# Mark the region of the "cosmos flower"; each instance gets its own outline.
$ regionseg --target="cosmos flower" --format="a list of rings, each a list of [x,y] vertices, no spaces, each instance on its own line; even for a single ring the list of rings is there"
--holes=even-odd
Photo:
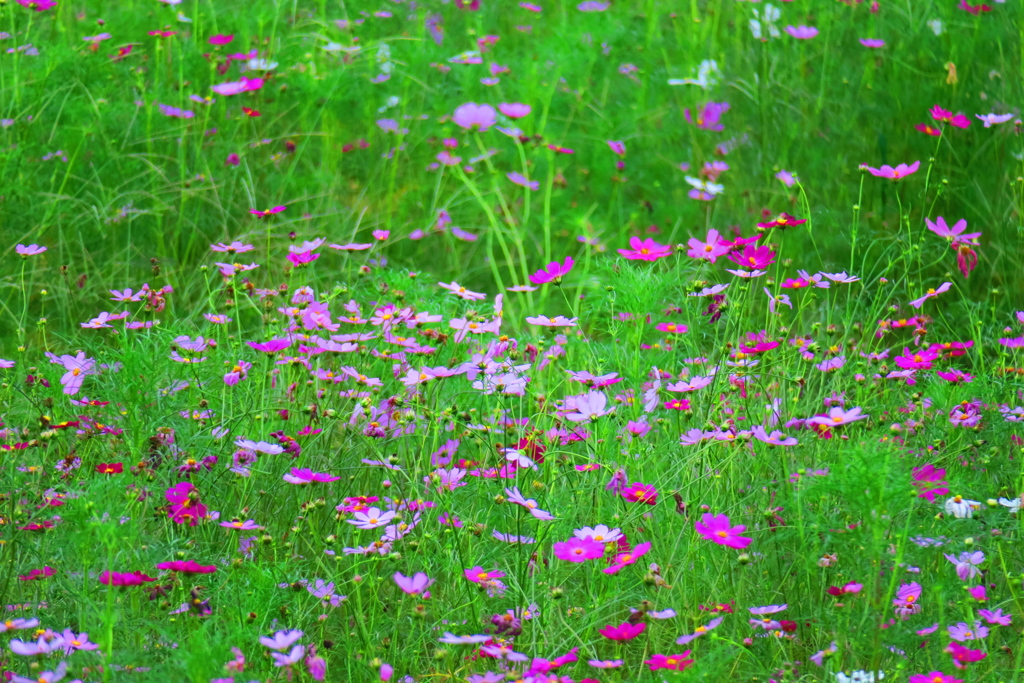
[[[715,515],[704,513],[699,522],[695,522],[695,529],[705,540],[709,540],[717,544],[737,549],[745,549],[754,539],[739,536],[746,528],[744,524],[731,527],[729,517],[723,514]]]

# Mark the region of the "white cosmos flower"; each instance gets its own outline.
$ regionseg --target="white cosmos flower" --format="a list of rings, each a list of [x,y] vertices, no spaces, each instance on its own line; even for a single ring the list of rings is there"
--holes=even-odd
[[[947,514],[951,514],[956,518],[960,519],[973,517],[973,511],[980,508],[980,502],[965,499],[960,496],[955,496],[945,501],[944,508]]]

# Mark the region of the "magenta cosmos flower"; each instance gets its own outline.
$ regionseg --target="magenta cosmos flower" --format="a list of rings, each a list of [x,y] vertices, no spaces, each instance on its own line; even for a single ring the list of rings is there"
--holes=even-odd
[[[618,253],[629,260],[640,260],[652,262],[662,258],[670,256],[673,250],[672,246],[659,244],[650,238],[642,240],[638,237],[634,236],[629,239],[630,249],[617,249]]]
[[[571,271],[575,263],[572,257],[566,257],[565,261],[561,264],[554,262],[549,263],[545,268],[538,271],[529,276],[529,280],[534,284],[542,284],[552,282],[559,284],[562,278]]]
[[[630,640],[638,636],[643,633],[646,627],[645,623],[641,622],[637,624],[632,624],[627,622],[616,626],[609,625],[599,630],[600,635],[611,640]]]
[[[901,163],[894,168],[888,165],[884,165],[880,168],[866,167],[867,171],[876,177],[881,177],[898,180],[914,173],[919,169],[920,161],[916,161],[909,165]]]
[[[617,554],[614,559],[612,566],[604,568],[602,571],[607,574],[615,574],[627,566],[633,564],[650,550],[651,546],[651,542],[646,542],[638,545],[631,550],[626,552]]]
[[[730,109],[730,105],[726,103],[707,102],[695,116],[692,116],[689,108],[684,110],[684,116],[688,122],[703,130],[717,131],[721,131],[725,128],[720,122],[721,116]]]
[[[727,515],[713,515],[709,513],[704,513],[700,522],[695,522],[695,529],[703,538],[728,547],[739,549],[744,549],[751,543],[752,539],[739,536],[746,529],[745,525],[731,526]]]
[[[471,102],[459,106],[455,111],[452,118],[454,123],[464,129],[469,130],[478,129],[482,132],[486,131],[496,123],[497,115],[493,107],[489,105],[480,105]]]
[[[165,497],[169,504],[168,516],[176,523],[181,524],[187,522],[190,526],[194,526],[207,514],[207,508],[199,501],[195,486],[189,482],[182,482],[165,491]]]
[[[115,586],[133,586],[140,585],[146,582],[153,582],[158,579],[150,577],[139,571],[128,573],[105,571],[100,575],[99,582],[104,585]]]
[[[963,683],[963,679],[958,679],[951,675],[948,675],[938,671],[933,671],[927,674],[915,674],[910,676],[908,683]]]
[[[214,565],[203,566],[192,560],[185,561],[175,561],[160,563],[155,566],[159,569],[166,570],[186,574],[208,574],[215,573],[217,569]]]
[[[630,501],[644,503],[650,505],[655,505],[657,501],[657,489],[653,486],[637,482],[621,490],[620,495]]]
[[[885,41],[880,39],[860,39],[859,41],[863,46],[874,49],[880,48],[885,45]]]
[[[953,126],[958,128],[965,129],[970,126],[970,121],[964,114],[953,114],[953,112],[944,109],[938,105],[934,105],[929,113],[935,121],[942,123],[948,123]]]
[[[324,482],[323,483],[336,481],[341,478],[324,473],[314,472],[307,468],[292,468],[290,474],[283,475],[283,480],[292,484],[302,485],[312,483]]]
[[[554,543],[553,548],[556,558],[565,561],[579,563],[593,559],[597,559],[603,556],[605,548],[603,544],[594,540],[593,538],[587,537],[582,539],[573,537],[567,541]]]
[[[694,660],[688,658],[692,651],[688,650],[683,653],[670,655],[654,654],[651,659],[643,661],[648,666],[651,671],[662,669],[682,671],[693,664]]]
[[[465,569],[464,574],[469,581],[476,583],[482,583],[505,577],[506,573],[499,571],[486,571],[480,566],[474,566],[473,568]]]
[[[259,219],[285,211],[287,207],[282,205],[278,205],[271,208],[262,210],[250,209],[249,213],[256,216]]]

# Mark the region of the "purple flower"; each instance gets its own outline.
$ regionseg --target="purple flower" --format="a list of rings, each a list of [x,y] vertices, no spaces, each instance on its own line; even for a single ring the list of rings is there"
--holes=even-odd
[[[233,96],[244,92],[258,90],[262,88],[264,82],[264,78],[247,79],[243,78],[241,81],[224,83],[211,86],[211,89],[216,93],[223,96]]]
[[[989,633],[989,628],[978,622],[972,627],[966,623],[962,622],[948,627],[948,634],[950,638],[959,642],[963,642],[969,640],[977,640],[984,639]]]
[[[482,132],[486,131],[496,123],[496,113],[493,107],[489,105],[480,105],[471,102],[459,106],[454,113],[452,119],[455,124],[467,130],[471,130],[477,128]]]
[[[692,117],[689,108],[684,110],[685,117],[688,122],[703,130],[720,131],[724,129],[723,125],[719,123],[721,115],[728,111],[731,106],[727,103],[707,102],[696,116],[696,118]]]
[[[301,485],[318,482],[330,482],[339,480],[341,478],[324,473],[320,473],[314,472],[307,468],[292,468],[290,473],[283,476],[284,481],[293,484]]]
[[[803,25],[794,27],[790,25],[785,28],[785,31],[794,38],[803,40],[815,38],[819,32],[817,28],[813,27],[803,26]]]
[[[961,580],[966,581],[981,575],[981,571],[975,567],[985,561],[984,553],[980,551],[976,551],[972,553],[963,552],[957,557],[951,554],[944,554],[945,558],[955,565],[957,574]]]
[[[405,576],[397,571],[393,576],[394,581],[403,592],[413,596],[423,596],[423,598],[430,598],[430,592],[425,590],[436,580],[428,578],[427,574],[420,572],[410,577]]]
[[[867,171],[876,177],[882,177],[897,180],[914,173],[919,169],[920,161],[916,161],[909,165],[901,163],[894,168],[888,165],[884,165],[879,168],[866,167]]]
[[[608,9],[610,3],[593,0],[588,0],[577,5],[577,9],[582,12],[602,12]]]
[[[16,253],[20,255],[24,258],[27,258],[28,256],[37,255],[47,251],[47,247],[32,244],[27,246],[19,244],[15,248]]]
[[[870,48],[880,48],[885,45],[885,41],[880,39],[860,39],[859,42],[864,46]]]
[[[510,118],[515,119],[523,118],[531,113],[532,109],[530,105],[519,103],[499,103],[498,108],[502,114]]]
[[[295,645],[287,655],[277,652],[270,652],[275,661],[274,667],[284,667],[293,665],[301,661],[305,654],[305,647],[302,645]]]
[[[272,637],[262,636],[259,637],[259,642],[266,647],[272,650],[283,651],[289,647],[305,634],[300,630],[283,630],[275,632]]]
[[[194,117],[194,112],[163,104],[158,104],[160,111],[166,116],[170,117],[188,119]]]
[[[575,263],[572,257],[566,257],[565,261],[561,264],[554,262],[549,263],[546,268],[538,271],[529,276],[529,280],[534,284],[542,284],[550,282],[554,282],[559,285],[562,278],[571,271]]]
[[[517,172],[509,172],[507,175],[508,179],[514,183],[530,190],[535,191],[539,189],[539,181],[531,181],[521,174]]]

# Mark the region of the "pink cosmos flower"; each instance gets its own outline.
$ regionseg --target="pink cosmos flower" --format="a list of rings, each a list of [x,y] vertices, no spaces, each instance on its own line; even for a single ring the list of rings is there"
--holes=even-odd
[[[908,683],[963,683],[963,679],[957,679],[951,675],[947,675],[938,671],[933,671],[927,674],[912,674],[908,680]]]
[[[786,170],[781,170],[775,174],[775,178],[782,182],[787,187],[791,187],[796,184],[797,180],[796,175]]]
[[[496,123],[497,117],[495,110],[489,105],[479,105],[471,102],[459,106],[453,114],[452,121],[457,125],[464,129],[469,130],[478,129],[483,133]]]
[[[299,485],[321,482],[326,483],[340,480],[342,478],[324,473],[318,473],[306,468],[292,468],[290,474],[283,475],[283,480],[289,483]]]
[[[772,251],[769,246],[761,246],[755,247],[747,244],[743,249],[742,253],[738,253],[734,251],[728,254],[727,258],[732,261],[745,268],[758,270],[767,266],[775,262],[776,253]]]
[[[966,0],[961,0],[958,6],[958,8],[963,10],[973,15],[977,16],[983,13],[991,12],[993,8],[986,4],[972,5],[966,2]]]
[[[208,39],[209,44],[216,46],[223,46],[231,43],[234,39],[234,35],[230,34],[215,34]]]
[[[931,288],[920,298],[909,302],[910,305],[915,308],[921,308],[924,302],[933,297],[935,297],[949,290],[951,286],[951,283],[945,282],[937,288]]]
[[[146,582],[153,582],[158,580],[156,578],[150,577],[139,571],[128,573],[105,571],[100,576],[99,583],[110,586],[132,586],[141,585]]]
[[[818,424],[830,427],[834,427],[860,420],[868,419],[869,415],[863,414],[861,407],[854,407],[847,411],[842,406],[834,406],[829,411],[827,415],[823,415],[812,417],[805,421],[809,424]]]
[[[421,596],[425,599],[430,598],[430,593],[426,589],[436,581],[429,578],[424,572],[419,572],[410,577],[405,576],[397,571],[393,576],[393,580],[403,592],[413,596]]]
[[[530,105],[519,103],[499,103],[498,108],[501,112],[501,113],[510,118],[515,119],[523,118],[531,113],[531,109]]]
[[[638,636],[643,633],[646,627],[646,623],[642,622],[633,624],[627,622],[616,626],[609,625],[599,630],[599,633],[606,638],[612,640],[630,640]]]
[[[575,263],[572,257],[566,257],[565,261],[561,264],[554,262],[549,263],[546,268],[538,271],[529,276],[530,282],[537,285],[552,282],[560,284],[562,278],[571,271]]]
[[[612,566],[607,567],[601,571],[607,574],[614,574],[620,571],[627,566],[633,564],[642,556],[649,552],[651,545],[650,541],[638,545],[630,551],[619,553],[615,556]]]
[[[451,292],[460,298],[469,301],[476,301],[486,299],[487,294],[481,293],[473,292],[453,281],[449,283],[438,282],[438,286]]]
[[[176,523],[181,524],[187,522],[191,526],[195,526],[207,514],[207,507],[200,502],[194,485],[189,482],[181,482],[165,491],[165,497],[169,505],[168,516]]]
[[[687,255],[691,258],[708,260],[711,264],[715,263],[718,257],[730,253],[731,247],[721,244],[721,234],[716,229],[709,229],[705,242],[695,238],[689,238],[688,243],[689,249]]]
[[[720,625],[725,619],[721,617],[716,617],[709,622],[706,626],[698,626],[695,630],[693,634],[684,635],[677,639],[676,644],[685,645],[693,640],[706,634]]]
[[[630,260],[639,260],[651,262],[656,261],[661,258],[670,256],[673,250],[672,246],[659,244],[650,238],[642,240],[638,237],[634,236],[629,239],[630,249],[617,249],[619,254]]]
[[[185,561],[175,561],[160,563],[155,566],[159,569],[168,570],[179,573],[188,574],[208,574],[215,573],[217,569],[215,565],[203,566],[192,560]]]
[[[688,332],[688,327],[685,325],[669,322],[663,322],[656,325],[656,329],[663,332],[673,334],[682,334]]]
[[[885,45],[885,41],[880,39],[859,39],[859,41],[862,45],[866,47],[875,49],[883,47]]]
[[[567,404],[564,418],[573,422],[588,422],[614,412],[616,408],[607,409],[607,397],[603,392],[592,390],[586,394],[573,397],[571,409]]]
[[[216,93],[223,96],[231,96],[246,92],[258,90],[262,88],[264,83],[264,78],[247,79],[243,77],[241,81],[217,84],[210,87]]]
[[[234,365],[231,371],[223,376],[224,383],[230,386],[236,385],[241,381],[247,378],[247,372],[251,369],[252,365],[251,363],[244,361],[239,361],[238,364]]]
[[[909,165],[901,163],[894,168],[888,165],[884,165],[880,168],[866,167],[866,170],[874,176],[898,180],[914,173],[919,169],[920,161],[916,161]]]
[[[505,577],[506,573],[499,571],[486,571],[480,566],[475,566],[472,568],[463,570],[465,577],[470,581],[476,583],[484,583]]]
[[[1002,613],[1002,609],[998,609],[993,611],[981,609],[977,612],[989,624],[1006,626],[1012,624],[1012,615]]]
[[[933,119],[939,122],[944,122],[956,127],[964,129],[968,128],[970,124],[970,120],[963,114],[958,114],[954,115],[951,111],[944,109],[938,105],[934,105],[929,112]]]
[[[395,517],[397,513],[394,511],[382,511],[376,507],[371,507],[363,511],[357,511],[353,513],[354,519],[345,520],[346,522],[355,526],[360,529],[369,530],[388,525]]]
[[[626,153],[626,149],[624,143],[620,141],[616,141],[608,140],[607,143],[612,151],[616,154],[623,157]]]
[[[220,522],[220,526],[236,530],[258,530],[264,528],[256,524],[256,523],[252,518],[244,521],[237,520],[231,521]]]
[[[728,515],[713,515],[709,513],[704,513],[700,522],[695,522],[695,530],[704,538],[718,544],[737,549],[744,549],[751,543],[753,539],[739,536],[746,529],[745,524],[731,527]]]
[[[588,560],[601,558],[604,554],[605,546],[589,536],[583,539],[575,537],[563,542],[557,542],[552,545],[556,558],[565,561],[580,563]]]
[[[31,256],[40,254],[47,251],[47,247],[34,244],[31,244],[27,246],[21,244],[17,244],[15,249],[16,253],[24,258]]]
[[[520,173],[516,172],[510,172],[506,174],[507,178],[515,184],[533,191],[537,191],[539,188],[539,181],[531,181]]]
[[[983,233],[964,233],[968,224],[966,219],[961,219],[955,223],[952,227],[949,227],[943,217],[939,216],[934,223],[928,218],[924,219],[928,229],[941,237],[945,238],[950,242],[961,240],[972,240],[980,237]]]
[[[957,575],[963,581],[967,581],[973,578],[981,575],[981,571],[975,566],[984,562],[985,556],[982,551],[976,551],[974,552],[962,552],[958,557],[947,553],[943,555],[947,560],[955,565]]]
[[[271,208],[262,210],[250,209],[249,213],[256,216],[259,219],[285,211],[287,207],[279,205]]]
[[[259,641],[263,646],[276,651],[283,651],[288,648],[305,634],[300,630],[282,630],[274,633],[272,637],[264,636],[260,636]]]
[[[896,595],[892,602],[896,609],[896,613],[903,618],[909,617],[910,615],[919,613],[922,609],[918,603],[922,592],[922,586],[914,581],[908,584],[901,584],[897,591]]]
[[[651,659],[643,661],[652,672],[661,669],[682,671],[693,664],[694,660],[686,658],[692,653],[689,650],[681,654],[668,655],[658,654],[654,654]]]
[[[819,32],[817,28],[800,25],[796,27],[790,25],[785,28],[785,31],[794,38],[804,40],[811,39],[817,36]]]
[[[691,116],[690,108],[684,109],[684,116],[688,122],[703,130],[717,131],[721,131],[725,128],[720,122],[721,116],[730,109],[730,105],[726,103],[707,102],[695,116]]]
[[[636,482],[620,490],[620,495],[630,501],[644,503],[650,505],[655,505],[657,501],[657,491],[654,486]]]

